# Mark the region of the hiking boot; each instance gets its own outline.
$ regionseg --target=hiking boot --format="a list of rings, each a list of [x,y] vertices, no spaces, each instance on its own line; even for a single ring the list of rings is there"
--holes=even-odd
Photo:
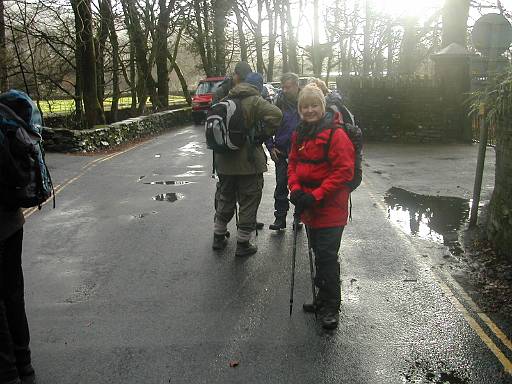
[[[335,310],[328,310],[324,311],[321,315],[321,323],[323,328],[329,330],[331,330],[337,328],[339,321],[339,315],[338,311],[334,309]]]
[[[274,223],[269,225],[269,229],[274,230],[278,230],[285,229],[286,227],[286,217],[276,217]]]
[[[222,250],[226,248],[228,242],[227,237],[230,237],[226,234],[218,235],[219,234],[214,234],[213,244],[212,245],[212,249],[217,250]]]
[[[262,230],[264,227],[264,223],[260,222],[257,222],[256,225],[256,229],[258,230]]]
[[[252,244],[248,241],[244,241],[246,242],[237,242],[237,244],[235,252],[235,256],[240,257],[249,256],[257,252],[257,246]]]

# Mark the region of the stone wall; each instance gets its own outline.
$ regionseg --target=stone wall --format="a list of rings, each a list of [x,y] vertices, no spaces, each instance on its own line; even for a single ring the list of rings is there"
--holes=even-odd
[[[121,121],[108,125],[86,130],[76,130],[61,128],[45,128],[43,132],[44,146],[47,151],[70,152],[75,152],[79,151],[84,152],[108,148],[136,139],[161,132],[172,128],[178,125],[189,122],[191,118],[191,107],[183,108],[156,113],[146,116],[142,116]]]
[[[490,213],[487,227],[490,240],[493,242],[497,250],[506,255],[512,260],[512,170],[512,129],[512,114],[503,118],[497,126],[496,151],[495,186],[490,205]]]
[[[428,79],[405,79],[343,78],[339,77],[337,81],[337,87],[342,91],[347,107],[351,110],[363,131],[366,140],[379,141],[389,141],[419,143],[440,142],[469,142],[471,135],[471,128],[469,118],[461,124],[461,116],[465,119],[464,106],[454,105],[447,100],[441,87],[432,80]]]

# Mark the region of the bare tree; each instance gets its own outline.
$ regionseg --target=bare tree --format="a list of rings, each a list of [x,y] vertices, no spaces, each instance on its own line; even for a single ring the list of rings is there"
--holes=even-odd
[[[79,55],[77,70],[80,75],[80,80],[83,91],[83,97],[85,112],[86,126],[91,127],[97,124],[105,124],[105,119],[103,111],[97,97],[97,84],[95,51],[93,39],[91,5],[89,0],[71,0],[75,16],[75,22],[77,34],[77,51]]]

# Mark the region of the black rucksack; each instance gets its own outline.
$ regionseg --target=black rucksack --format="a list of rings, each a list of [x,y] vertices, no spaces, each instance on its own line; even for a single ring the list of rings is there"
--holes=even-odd
[[[44,151],[42,145],[42,117],[36,105],[30,97],[21,91],[11,90],[0,95],[0,203],[4,206],[15,208],[21,207],[26,208],[39,206],[53,194],[53,187],[50,175],[44,159]]]
[[[340,126],[337,126],[331,130],[329,137],[324,147],[324,158],[320,160],[328,163],[328,153],[334,132],[337,129],[342,128],[345,132],[352,143],[355,151],[355,157],[354,174],[353,179],[345,183],[353,192],[362,182],[362,167],[363,145],[362,130],[354,122],[353,115],[343,106],[350,115],[351,117],[352,123],[343,121]],[[339,110],[335,110],[329,106],[327,108],[334,112],[339,112]]]
[[[207,147],[217,153],[224,153],[239,150],[247,141],[249,133],[246,124],[240,98],[234,98],[232,99],[225,99],[217,103],[212,105],[208,111],[205,126],[205,132]]]

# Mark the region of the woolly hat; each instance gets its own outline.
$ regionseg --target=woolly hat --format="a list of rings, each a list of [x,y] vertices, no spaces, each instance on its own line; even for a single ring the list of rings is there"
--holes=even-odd
[[[252,70],[250,66],[247,62],[241,61],[235,65],[234,73],[237,74],[242,81],[245,80],[246,76],[252,72]]]
[[[247,83],[257,88],[257,89],[261,94],[263,87],[263,79],[262,75],[256,72],[251,72],[246,76],[245,81]]]

